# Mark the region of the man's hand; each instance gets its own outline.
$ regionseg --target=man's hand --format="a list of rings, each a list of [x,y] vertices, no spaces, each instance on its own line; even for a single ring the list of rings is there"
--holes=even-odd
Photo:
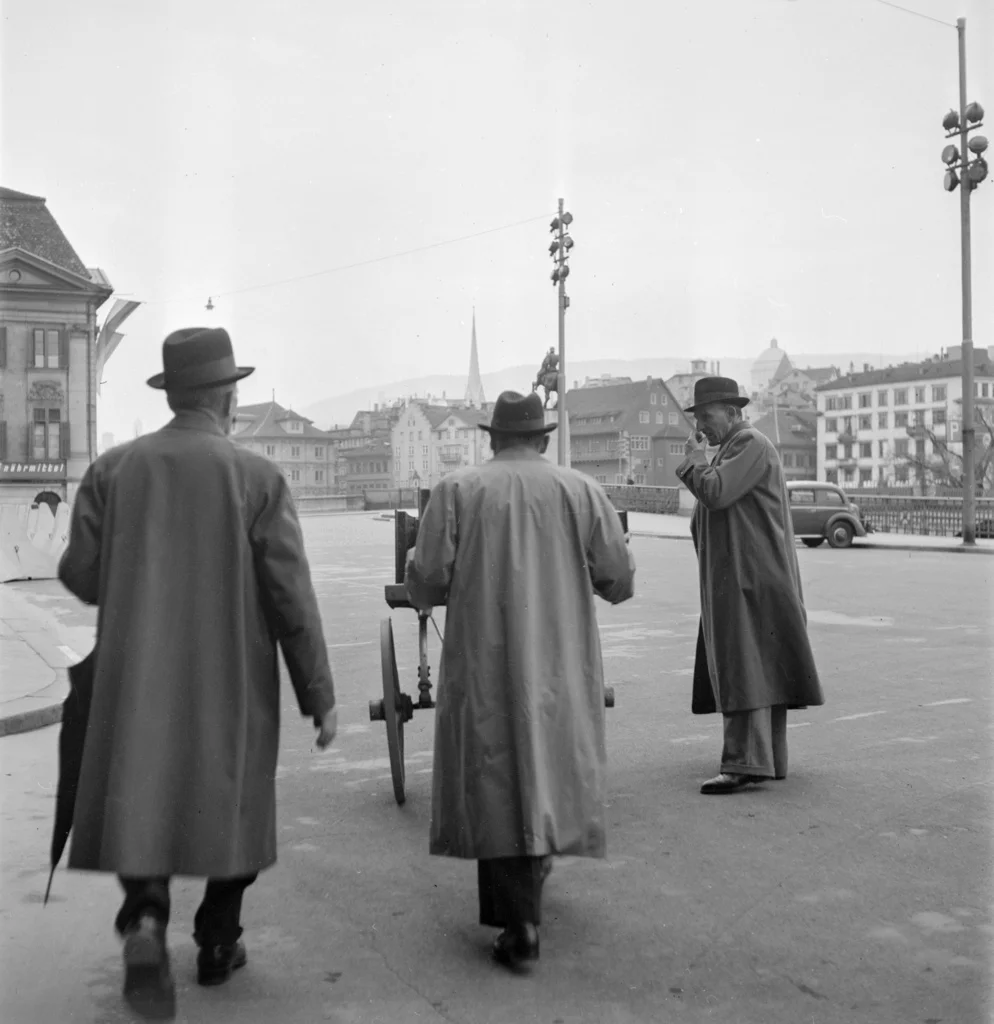
[[[698,451],[705,451],[707,446],[707,442],[703,435],[695,430],[688,438],[685,444],[685,454],[689,456]]]
[[[325,714],[321,720],[318,736],[316,741],[318,748],[323,750],[327,748],[333,741],[337,732],[337,707],[332,707]]]

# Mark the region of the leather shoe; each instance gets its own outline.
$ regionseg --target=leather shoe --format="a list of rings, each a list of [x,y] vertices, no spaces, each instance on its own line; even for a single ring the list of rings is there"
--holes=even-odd
[[[198,939],[200,947],[197,960],[198,976],[198,984],[205,986],[214,986],[222,984],[228,980],[234,971],[247,965],[247,953],[245,944],[240,940],[228,945],[216,944],[212,945],[204,944]]]
[[[551,873],[553,869],[553,859],[551,855],[546,855],[541,858],[541,881],[544,883]]]
[[[700,792],[704,794],[722,794],[736,791],[752,783],[761,783],[767,781],[766,777],[749,775],[725,773],[721,773],[702,784]]]
[[[124,947],[123,954],[125,973],[123,992],[125,999],[134,1010],[147,1019],[174,1019],[176,1008],[175,987],[166,940],[166,925],[151,915],[146,914],[124,932]]]
[[[527,970],[539,959],[539,935],[537,927],[531,923],[525,923],[505,928],[497,937],[493,946],[493,957],[500,963],[516,971]]]

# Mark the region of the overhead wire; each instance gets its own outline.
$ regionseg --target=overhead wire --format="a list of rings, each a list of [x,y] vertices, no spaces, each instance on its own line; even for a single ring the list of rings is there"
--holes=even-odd
[[[954,24],[934,17],[902,6],[887,0],[875,0],[873,1],[895,9],[953,29],[958,27]]]
[[[467,241],[491,234],[505,231],[544,220],[550,216],[556,216],[553,212],[486,229],[460,236],[402,250],[367,259],[294,276],[225,291],[209,291],[209,300],[243,294],[299,282],[367,266]],[[145,305],[156,304],[164,300],[148,300]]]

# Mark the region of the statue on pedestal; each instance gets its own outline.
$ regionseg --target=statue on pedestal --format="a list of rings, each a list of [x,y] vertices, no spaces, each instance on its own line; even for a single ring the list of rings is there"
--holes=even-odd
[[[532,388],[533,393],[541,386],[545,392],[545,399],[543,407],[548,409],[551,396],[554,392],[557,397],[557,407],[559,399],[559,357],[551,346],[544,358],[536,379],[533,383]]]

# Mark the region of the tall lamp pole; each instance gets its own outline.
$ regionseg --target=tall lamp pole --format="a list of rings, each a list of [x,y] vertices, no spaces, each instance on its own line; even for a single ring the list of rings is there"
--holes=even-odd
[[[550,229],[556,236],[548,249],[556,265],[551,276],[553,283],[558,286],[558,332],[559,376],[557,392],[558,438],[558,464],[565,467],[570,466],[569,443],[569,426],[566,405],[567,377],[566,367],[565,312],[571,302],[565,291],[565,280],[569,273],[568,258],[574,243],[567,231],[573,220],[572,214],[564,211],[564,201],[561,197],[558,201],[558,216],[551,221]]]
[[[980,103],[967,103],[966,72],[966,19],[960,17],[957,21],[959,85],[959,110],[950,110],[942,121],[947,139],[960,136],[961,149],[951,143],[943,149],[942,158],[948,169],[944,177],[944,188],[951,193],[960,185],[962,308],[962,425],[961,434],[963,449],[963,545],[975,546],[976,541],[976,512],[974,390],[974,353],[972,335],[972,292],[970,206],[970,193],[987,177],[988,167],[983,155],[989,144],[984,136],[969,137],[969,132],[981,127],[984,113]]]

